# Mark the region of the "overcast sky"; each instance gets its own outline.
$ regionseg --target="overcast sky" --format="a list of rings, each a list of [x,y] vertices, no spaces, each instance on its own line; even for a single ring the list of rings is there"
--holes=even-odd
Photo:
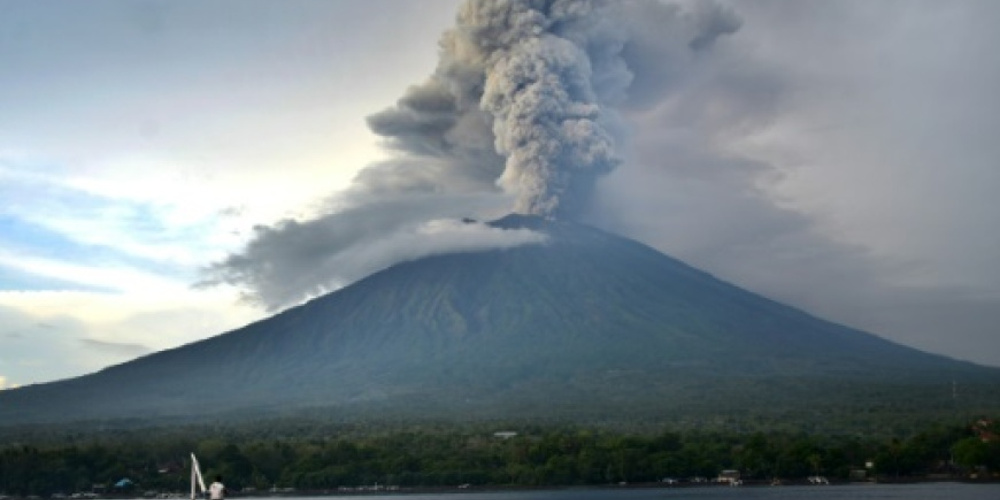
[[[538,242],[538,235],[505,233],[447,222],[461,216],[487,218],[525,207],[561,206],[554,211],[636,239],[745,288],[910,346],[1000,367],[1000,232],[995,221],[1000,213],[1000,111],[999,4],[992,1],[778,1],[630,3],[595,22],[560,23],[560,35],[583,48],[555,45],[561,81],[578,81],[563,110],[578,124],[564,139],[591,147],[572,157],[589,169],[564,187],[529,183],[536,167],[516,150],[518,105],[504,85],[523,59],[469,55],[504,34],[489,30],[457,30],[440,42],[455,24],[460,1],[89,1],[4,1],[0,36],[0,389],[84,374],[140,355],[212,336],[339,287],[397,261],[434,253]],[[486,66],[486,90],[465,77]],[[457,21],[463,26],[495,13],[474,12]]]

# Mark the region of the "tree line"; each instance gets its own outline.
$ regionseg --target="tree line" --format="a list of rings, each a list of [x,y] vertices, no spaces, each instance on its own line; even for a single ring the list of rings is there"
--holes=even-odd
[[[554,486],[652,482],[668,478],[714,477],[723,469],[737,469],[746,480],[797,479],[820,474],[833,480],[857,477],[859,469],[882,478],[914,478],[937,474],[979,474],[1000,471],[1000,443],[997,439],[997,425],[986,419],[970,425],[934,425],[906,437],[823,436],[797,432],[665,431],[641,434],[573,426],[466,428],[423,426],[387,430],[345,429],[322,436],[314,432],[286,435],[221,431],[212,436],[177,431],[162,433],[131,432],[122,436],[84,437],[38,444],[10,443],[0,446],[0,495],[45,496],[95,491],[102,494],[187,491],[189,484],[189,452],[197,453],[206,476],[222,475],[230,490],[265,491],[275,487],[317,491],[377,484],[405,487],[431,487],[467,484],[477,486]],[[120,488],[114,485],[127,478]]]

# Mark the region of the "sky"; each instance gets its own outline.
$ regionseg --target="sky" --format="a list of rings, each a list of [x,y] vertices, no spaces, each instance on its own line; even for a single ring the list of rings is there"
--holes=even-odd
[[[354,0],[226,1],[89,1],[7,0],[0,26],[0,389],[71,377],[222,333],[351,283],[380,268],[425,255],[536,243],[540,235],[458,223],[463,216],[486,220],[514,211],[574,219],[641,241],[732,283],[815,314],[916,348],[1000,367],[1000,233],[997,229],[1000,183],[1000,59],[991,55],[1000,42],[1000,4],[990,1],[640,1],[609,4],[556,0],[542,16],[516,2]]]

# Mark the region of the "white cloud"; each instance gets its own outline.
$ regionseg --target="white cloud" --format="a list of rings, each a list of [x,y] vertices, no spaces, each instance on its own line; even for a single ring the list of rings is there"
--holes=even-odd
[[[186,284],[134,268],[116,267],[83,266],[57,260],[18,255],[0,250],[0,265],[21,270],[36,275],[60,279],[89,287],[125,292],[146,294],[157,293],[175,293],[186,288]]]
[[[252,223],[243,219],[243,215],[235,216],[218,202],[197,202],[212,197],[181,182],[171,182],[153,177],[146,184],[146,190],[155,191],[156,195],[131,189],[128,183],[120,185],[107,179],[97,181],[115,184],[119,190],[130,192],[127,196],[113,190],[100,192],[83,188],[79,178],[67,174],[66,168],[44,167],[41,160],[13,160],[0,157],[0,193],[5,198],[0,207],[0,216],[15,217],[22,225],[30,225],[56,234],[70,244],[80,247],[72,249],[74,259],[98,247],[138,259],[180,266],[198,265],[211,257],[237,245]],[[33,242],[26,238],[20,242],[30,247]],[[56,250],[46,241],[48,247],[40,250]],[[212,188],[202,185],[204,191]]]

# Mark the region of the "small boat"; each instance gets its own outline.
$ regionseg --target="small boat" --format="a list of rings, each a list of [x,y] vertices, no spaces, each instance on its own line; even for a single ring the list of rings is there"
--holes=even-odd
[[[199,463],[193,451],[191,454],[191,493],[190,500],[197,500],[199,492],[195,490],[200,487],[200,495],[203,497],[207,489],[206,488],[200,468]]]

